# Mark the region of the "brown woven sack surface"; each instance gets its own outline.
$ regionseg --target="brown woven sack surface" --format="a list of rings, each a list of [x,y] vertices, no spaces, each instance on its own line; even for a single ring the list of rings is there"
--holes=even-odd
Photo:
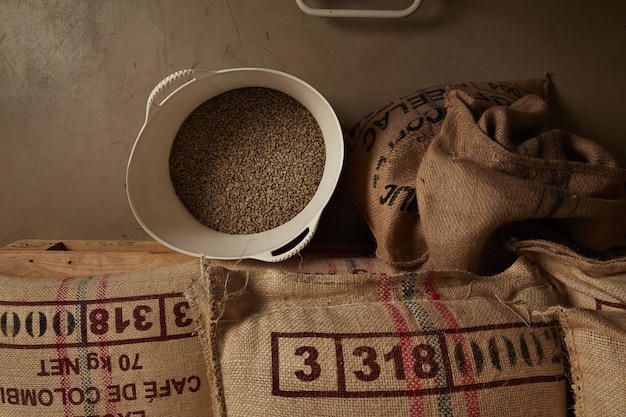
[[[540,240],[510,241],[510,246],[513,251],[534,263],[539,269],[542,275],[550,279],[558,289],[561,304],[565,306],[584,308],[594,310],[600,310],[610,308],[623,310],[626,314],[626,255],[621,255],[606,259],[591,258],[584,256],[569,248],[554,242]]]
[[[530,93],[546,99],[549,81],[547,77],[535,79],[488,82],[472,82],[449,85],[440,85],[421,89],[399,98],[374,111],[355,124],[345,136],[346,148],[346,158],[339,189],[351,198],[368,223],[377,243],[377,256],[390,264],[400,268],[416,268],[425,261],[427,249],[420,221],[420,212],[415,192],[415,178],[421,161],[431,141],[439,131],[447,113],[444,103],[445,91],[458,90],[466,92],[487,107],[508,105]]]
[[[305,254],[299,254],[280,262],[270,264],[272,269],[283,272],[290,272],[309,275],[313,274],[324,275],[336,275],[368,273],[369,274],[396,274],[403,271],[393,267],[380,258],[360,256],[358,257],[333,257],[309,253]],[[220,266],[230,269],[259,270],[264,270],[268,269],[268,263],[266,262],[249,259],[243,259],[235,261],[227,260],[204,259],[205,264],[212,266]]]
[[[547,102],[537,95],[526,95],[509,106],[485,107],[481,102],[461,91],[452,91],[446,95],[447,116],[439,132],[425,153],[416,177],[416,191],[424,237],[428,250],[427,268],[442,269],[459,269],[485,273],[496,271],[512,259],[505,251],[506,242],[512,237],[534,237],[565,242],[587,251],[604,252],[626,244],[626,192],[624,187],[626,171],[620,168],[615,158],[598,144],[572,133],[559,129],[544,130],[547,114]]]
[[[562,306],[557,309],[565,343],[566,352],[570,365],[571,380],[576,416],[617,416],[626,415],[626,397],[624,393],[623,375],[626,371],[626,361],[623,356],[626,351],[626,256],[616,256],[605,260],[583,256],[570,249],[553,242],[533,240],[511,242],[511,249],[535,265],[542,276],[552,281],[560,296]]]
[[[215,372],[217,401],[212,410],[213,416],[347,416],[364,415],[387,416],[557,416],[566,414],[566,389],[559,331],[555,322],[535,314],[556,304],[552,288],[521,259],[499,275],[483,277],[461,272],[404,273],[393,275],[357,270],[354,274],[338,273],[336,268],[325,273],[303,273],[271,268],[243,268],[241,262],[228,269],[221,266],[208,267],[201,281],[193,284],[186,294],[201,318],[199,330],[210,372]]]
[[[626,362],[623,357],[626,350],[626,314],[625,310],[596,311],[579,308],[561,308],[558,316],[562,329],[566,351],[569,358],[575,417],[626,416],[626,396],[624,392],[623,377],[626,373]]]
[[[182,292],[200,276],[199,261],[172,266],[126,273],[62,279],[35,279],[0,276],[0,417],[94,416],[107,417],[209,416],[209,378],[201,347],[193,325],[195,318]]]

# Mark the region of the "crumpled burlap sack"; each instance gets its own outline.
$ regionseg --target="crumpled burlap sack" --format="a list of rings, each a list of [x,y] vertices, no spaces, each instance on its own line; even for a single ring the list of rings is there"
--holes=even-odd
[[[417,268],[425,261],[427,249],[423,234],[415,191],[415,179],[420,162],[432,140],[439,130],[446,116],[444,93],[452,89],[466,92],[485,106],[508,105],[527,94],[534,94],[546,99],[549,81],[547,77],[524,80],[488,82],[471,82],[460,84],[435,86],[418,90],[394,101],[373,112],[354,125],[345,136],[346,150],[345,164],[338,189],[350,197],[363,215],[373,233],[377,244],[376,255],[394,267],[409,269]]]
[[[262,416],[429,416],[446,417],[522,415],[554,417],[566,415],[566,384],[559,331],[554,319],[540,313],[556,304],[553,288],[525,260],[521,259],[502,273],[491,277],[481,277],[465,272],[409,272],[393,275],[368,273],[360,268],[352,274],[333,273],[335,266],[329,266],[329,274],[291,272],[274,268],[241,269],[242,263],[235,264],[232,269],[216,266],[208,267],[202,280],[192,285],[186,295],[200,318],[198,329],[213,382],[211,415],[235,417]]]
[[[543,238],[569,244],[583,250],[598,253],[626,246],[626,170],[620,169],[615,158],[596,143],[561,129],[544,130],[547,114],[547,104],[540,96],[528,95],[507,106],[485,107],[482,103],[462,91],[452,91],[446,95],[447,116],[439,133],[425,153],[416,177],[416,191],[424,237],[428,250],[427,268],[467,270],[484,273],[497,271],[507,257],[504,247],[510,237]]]

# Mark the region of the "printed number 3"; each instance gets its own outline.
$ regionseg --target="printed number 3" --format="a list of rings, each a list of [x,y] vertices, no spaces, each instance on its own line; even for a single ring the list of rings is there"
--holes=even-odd
[[[299,356],[307,355],[304,360],[304,365],[310,368],[310,372],[308,374],[303,370],[299,370],[295,372],[296,377],[300,380],[304,382],[310,382],[315,380],[319,378],[321,374],[321,366],[317,361],[319,353],[315,347],[311,346],[300,346],[295,350],[295,354]]]
[[[360,370],[354,372],[356,378],[362,381],[373,381],[377,379],[380,375],[380,366],[377,362],[377,355],[376,350],[370,347],[366,346],[362,346],[355,349],[353,353],[354,356],[361,356],[365,355],[361,363],[369,369],[369,373]]]

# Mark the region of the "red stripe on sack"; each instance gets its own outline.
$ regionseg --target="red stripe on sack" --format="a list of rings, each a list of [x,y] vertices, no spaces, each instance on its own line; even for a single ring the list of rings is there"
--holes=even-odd
[[[366,258],[365,261],[366,269],[368,273],[377,273],[376,269],[377,269],[375,265],[370,258]]]
[[[437,301],[442,297],[435,289],[434,282],[437,273],[433,271],[429,271],[425,285],[425,291],[426,295],[439,314],[443,318],[447,328],[457,330],[461,328],[453,313],[443,304]],[[480,406],[478,399],[478,393],[475,389],[463,392],[465,398],[467,414],[468,417],[481,417]],[[461,346],[464,357],[469,357],[469,353],[465,336],[461,333],[453,333],[449,334],[455,345]],[[469,369],[471,366],[469,361],[465,361],[465,368],[461,374],[461,380],[463,385],[472,385],[476,383],[473,374],[473,370]]]
[[[390,277],[382,273],[379,277],[378,296],[379,300],[383,302],[386,309],[389,314],[398,333],[406,333],[410,332],[409,327],[400,310],[392,303],[392,299],[390,283]],[[415,366],[415,359],[412,354],[414,347],[410,337],[400,336],[399,341],[402,351],[403,360],[409,370]],[[413,395],[409,396],[410,404],[410,416],[415,417],[424,416],[425,412],[424,402],[422,396]],[[418,391],[421,386],[419,378],[415,375],[409,373],[406,379],[407,389]]]
[[[68,314],[63,314],[66,310],[62,304],[57,304],[55,307],[55,313],[58,314],[59,320],[59,330],[55,337],[57,358],[59,359],[60,363],[64,363],[67,359],[67,349],[64,347],[66,343],[66,335],[63,335],[61,329],[67,329],[69,334],[69,329],[67,320]],[[64,301],[68,295],[69,285],[71,278],[64,278],[58,288],[55,301]],[[60,384],[62,389],[66,392],[68,392],[70,388],[70,382],[69,373],[62,372],[60,376]],[[64,413],[64,417],[73,417],[73,413],[71,405],[69,402],[64,402],[63,405]]]
[[[98,334],[97,337],[99,344],[99,353],[102,358],[110,358],[110,352],[107,343],[106,333],[102,334]],[[106,293],[109,275],[102,275],[99,280],[97,291],[97,299],[102,300],[106,298]],[[102,377],[104,385],[108,386],[112,385],[113,380],[112,375],[112,369],[102,366]],[[115,403],[111,401],[106,401],[106,410],[108,414],[115,414],[116,408]],[[103,309],[105,307],[103,303],[99,303],[96,308]],[[107,394],[107,400],[108,398],[108,392]]]
[[[326,265],[327,263],[327,270],[329,275],[333,275],[337,274],[337,267],[334,261],[330,260],[327,260]]]

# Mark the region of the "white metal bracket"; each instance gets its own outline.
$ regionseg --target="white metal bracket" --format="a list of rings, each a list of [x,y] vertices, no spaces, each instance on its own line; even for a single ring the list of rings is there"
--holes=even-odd
[[[375,9],[341,9],[319,8],[315,8],[308,5],[305,0],[295,0],[301,10],[308,15],[319,17],[341,17],[364,18],[399,18],[406,17],[414,13],[420,7],[423,0],[414,0],[412,4],[406,8],[393,10]]]

